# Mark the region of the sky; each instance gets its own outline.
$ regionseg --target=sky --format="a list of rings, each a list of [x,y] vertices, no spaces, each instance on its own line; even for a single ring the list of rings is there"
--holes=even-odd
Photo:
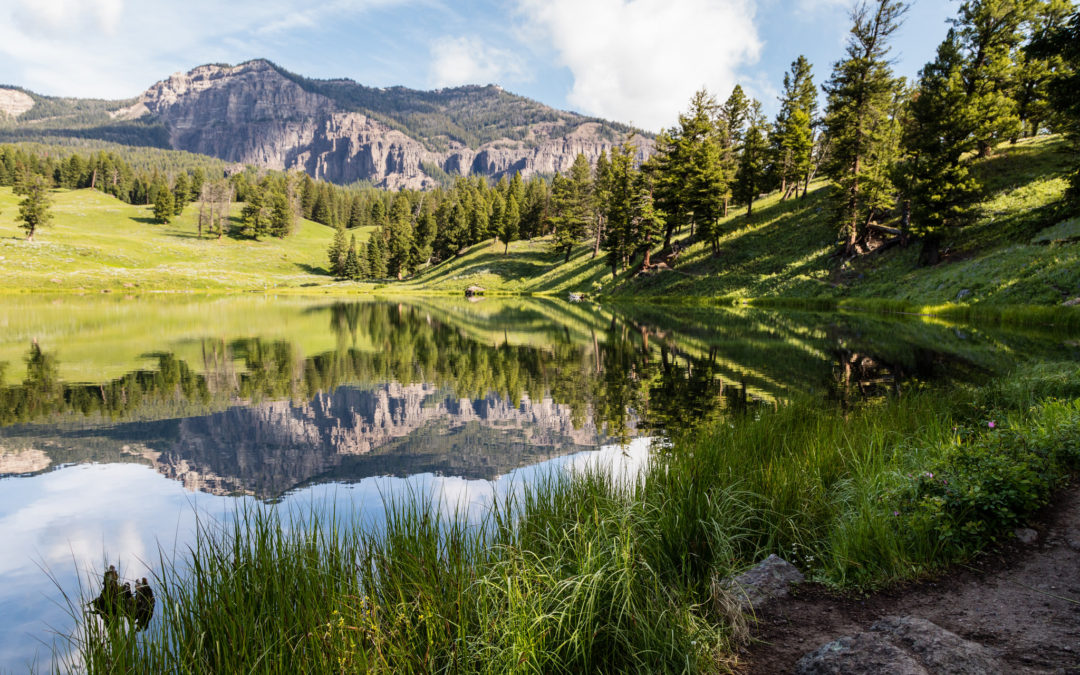
[[[826,81],[833,63],[842,56],[853,0],[325,0],[315,5],[305,0],[0,0],[0,83],[20,86],[42,94],[116,99],[135,97],[158,80],[205,63],[236,63],[264,57],[291,71],[315,78],[347,77],[366,85],[431,89],[468,84],[495,84],[555,107],[603,117],[656,132],[673,124],[694,92],[704,87],[722,101],[738,82],[772,114],[785,72],[796,57],[804,53],[814,66],[815,82]],[[893,42],[896,73],[913,79],[945,35],[947,18],[956,12],[956,0],[914,0],[905,24]]]

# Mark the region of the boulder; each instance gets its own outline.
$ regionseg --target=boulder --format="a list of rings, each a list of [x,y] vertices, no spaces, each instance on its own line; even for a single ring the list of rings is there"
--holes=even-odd
[[[964,300],[972,295],[972,291],[969,289],[961,289],[958,293],[955,300],[960,301]]]
[[[724,588],[738,597],[745,608],[756,611],[770,601],[787,596],[791,585],[802,583],[805,579],[802,573],[790,563],[773,554],[759,564],[723,584]]]
[[[987,675],[1007,672],[1006,666],[987,647],[965,639],[924,619],[916,617],[888,617],[874,624],[869,631],[831,641],[805,656],[797,663],[795,672],[800,675],[850,674],[855,675],[885,673],[908,675]]]

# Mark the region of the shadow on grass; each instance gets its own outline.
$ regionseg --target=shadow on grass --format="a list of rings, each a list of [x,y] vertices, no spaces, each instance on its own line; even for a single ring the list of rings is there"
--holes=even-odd
[[[309,274],[330,277],[332,277],[330,270],[329,270],[324,267],[312,265],[305,263],[295,263],[295,266],[301,270]]]

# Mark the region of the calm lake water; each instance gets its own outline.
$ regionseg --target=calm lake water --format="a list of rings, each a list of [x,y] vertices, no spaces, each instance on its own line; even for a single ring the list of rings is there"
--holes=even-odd
[[[363,302],[265,297],[190,298],[14,297],[0,299],[0,658],[0,672],[20,672],[49,664],[53,634],[71,629],[60,588],[78,593],[79,580],[99,579],[103,564],[115,563],[126,580],[153,574],[161,557],[186,550],[198,518],[229,519],[244,502],[279,502],[288,508],[334,503],[338,516],[378,528],[385,497],[428,496],[442,509],[479,514],[492,497],[547,473],[598,462],[629,472],[647,460],[649,438],[731,416],[761,414],[800,396],[824,397],[844,406],[937,382],[980,381],[1038,359],[1080,359],[1077,338],[1036,332],[1015,333],[907,319],[562,303],[556,301],[437,298]]]

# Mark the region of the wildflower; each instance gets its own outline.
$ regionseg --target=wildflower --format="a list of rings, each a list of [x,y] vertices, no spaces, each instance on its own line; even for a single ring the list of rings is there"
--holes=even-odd
[[[994,429],[996,425],[994,421],[990,421],[988,422],[988,426],[990,429]]]
[[[893,513],[894,516],[898,516],[900,515],[899,511],[894,510]]]

